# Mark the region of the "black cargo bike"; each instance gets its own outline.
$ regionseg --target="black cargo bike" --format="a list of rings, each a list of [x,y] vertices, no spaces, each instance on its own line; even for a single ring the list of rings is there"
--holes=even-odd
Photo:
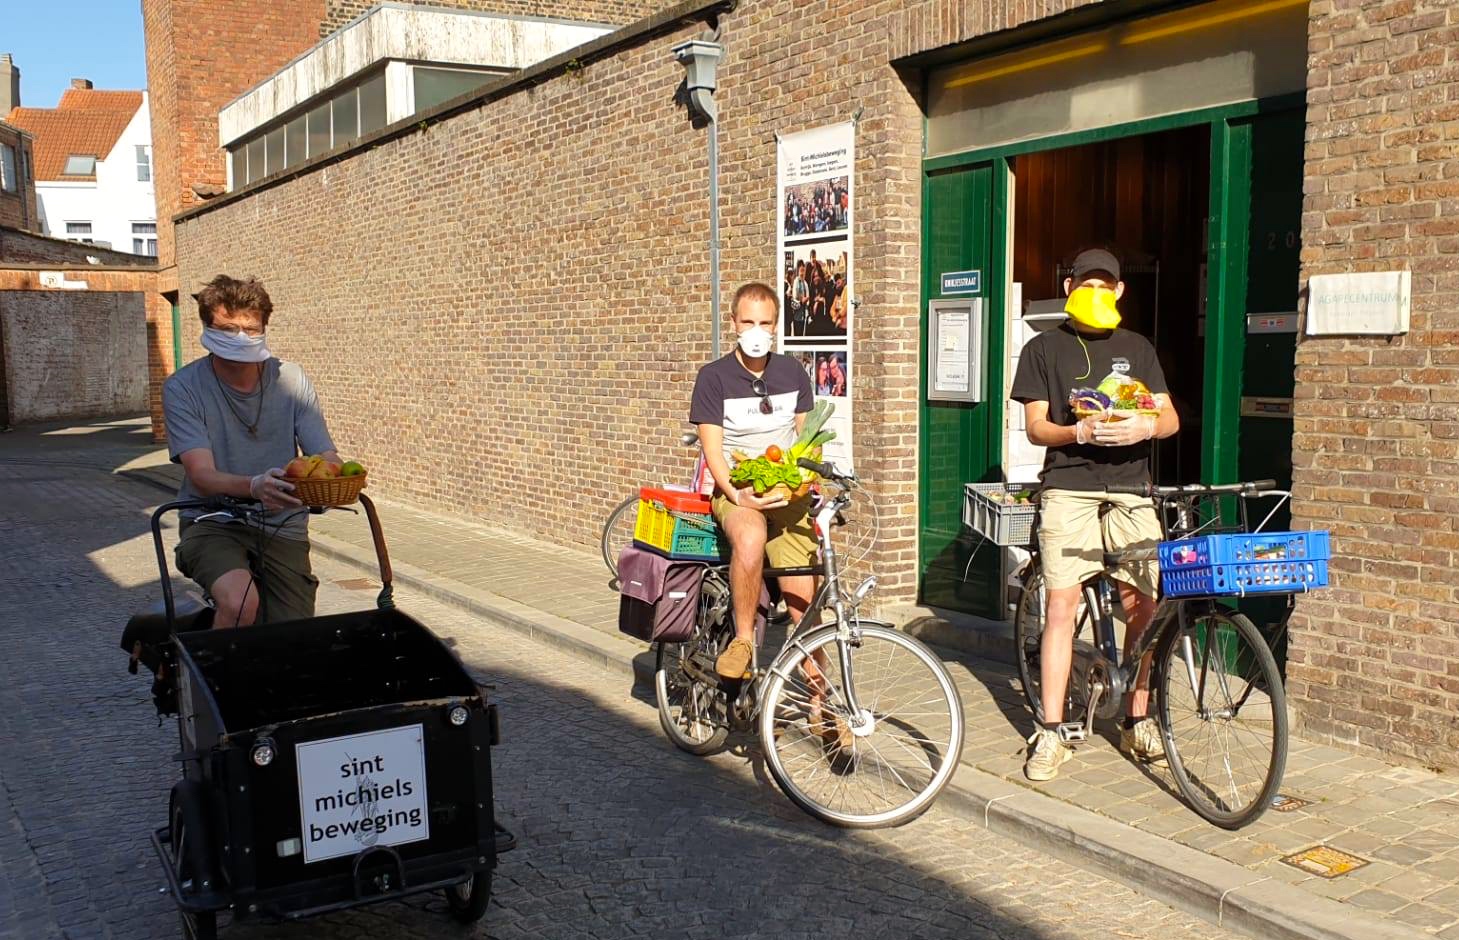
[[[192,509],[259,521],[259,504],[225,498],[172,501],[157,508],[150,521],[164,596],[159,610],[131,617],[122,639],[133,673],[143,664],[153,675],[152,695],[159,714],[177,716],[182,778],[171,790],[167,823],[150,836],[182,919],[184,937],[209,940],[217,936],[217,914],[230,910],[234,920],[295,920],[435,890],[443,891],[450,913],[464,924],[478,920],[486,911],[497,854],[515,846],[512,836],[495,822],[490,750],[499,740],[497,709],[453,652],[420,623],[395,608],[389,559],[375,506],[361,493],[376,548],[382,587],[374,609],[235,629],[212,630],[213,607],[190,598],[175,602],[162,541],[161,520],[167,512]],[[267,548],[268,536],[260,536],[259,557]]]

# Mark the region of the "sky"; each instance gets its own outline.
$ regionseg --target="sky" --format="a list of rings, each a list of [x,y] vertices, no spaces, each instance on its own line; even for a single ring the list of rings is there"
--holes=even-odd
[[[0,53],[10,52],[21,72],[21,103],[28,107],[54,108],[73,77],[92,79],[96,88],[141,90],[147,86],[140,0],[68,0],[65,4],[43,0],[0,1],[7,11],[0,19]]]

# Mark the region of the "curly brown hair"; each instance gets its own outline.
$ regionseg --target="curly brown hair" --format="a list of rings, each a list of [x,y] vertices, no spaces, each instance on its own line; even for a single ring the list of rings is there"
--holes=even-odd
[[[198,304],[199,317],[205,326],[211,327],[214,310],[220,307],[230,311],[254,310],[260,314],[263,326],[267,326],[272,310],[272,302],[261,281],[251,277],[240,280],[224,275],[217,275],[198,293],[193,295]]]

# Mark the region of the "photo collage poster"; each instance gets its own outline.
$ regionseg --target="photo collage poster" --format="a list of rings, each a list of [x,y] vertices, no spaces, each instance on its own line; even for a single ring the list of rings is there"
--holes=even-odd
[[[853,240],[855,123],[845,123],[778,136],[777,211],[777,264],[780,271],[781,319],[777,334],[780,351],[797,359],[810,377],[816,398],[829,400],[836,408],[826,427],[836,432],[836,438],[825,446],[824,457],[843,469],[852,468],[852,445],[854,369],[851,338],[854,325],[853,294]]]

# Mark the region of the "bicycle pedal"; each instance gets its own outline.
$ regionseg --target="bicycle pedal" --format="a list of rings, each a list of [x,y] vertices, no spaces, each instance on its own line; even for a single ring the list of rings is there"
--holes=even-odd
[[[1081,743],[1088,739],[1085,724],[1076,722],[1067,722],[1057,725],[1057,733],[1061,742],[1067,744]]]

